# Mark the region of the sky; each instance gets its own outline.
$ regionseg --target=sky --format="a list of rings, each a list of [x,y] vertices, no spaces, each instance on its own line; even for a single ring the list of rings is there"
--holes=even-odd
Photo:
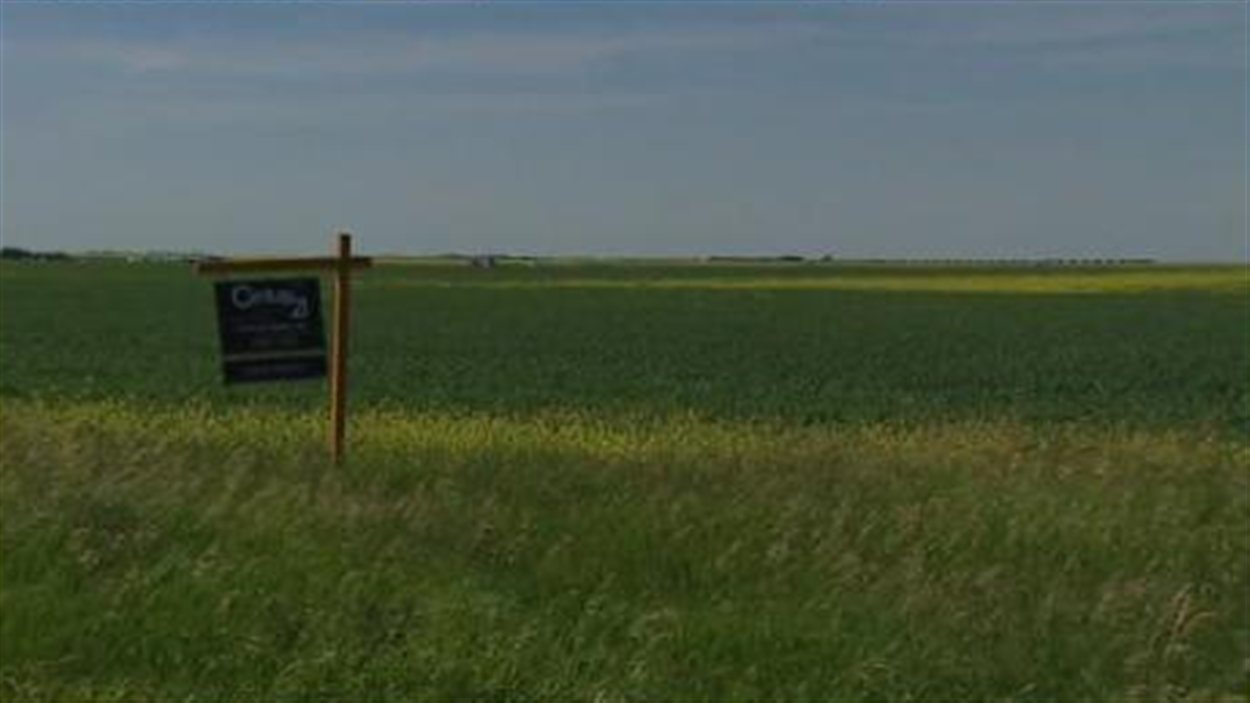
[[[226,254],[326,252],[337,230],[353,231],[358,250],[374,254],[490,253],[616,256],[791,255],[860,258],[1143,257],[1182,261],[1247,261],[1247,3],[1238,1],[982,2],[518,2],[323,2],[5,2],[0,5],[0,236],[6,246],[68,250],[192,250]]]

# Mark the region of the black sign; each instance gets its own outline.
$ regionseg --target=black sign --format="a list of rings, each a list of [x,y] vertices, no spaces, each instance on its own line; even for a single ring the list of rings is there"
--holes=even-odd
[[[323,377],[326,372],[325,345],[320,303],[320,286],[317,278],[294,279],[234,280],[216,283],[216,303],[225,382],[230,383]]]

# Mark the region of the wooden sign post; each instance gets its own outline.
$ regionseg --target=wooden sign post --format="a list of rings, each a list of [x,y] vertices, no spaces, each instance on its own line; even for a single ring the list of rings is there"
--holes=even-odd
[[[198,274],[223,275],[265,271],[310,271],[333,274],[335,292],[329,368],[330,392],[328,431],[330,454],[335,463],[341,463],[344,456],[347,388],[347,361],[350,321],[350,282],[352,269],[371,267],[372,259],[368,257],[353,257],[351,251],[351,235],[345,232],[338,235],[337,256],[327,257],[237,259],[198,262],[194,267]],[[254,381],[319,376],[316,360],[305,353],[317,350],[306,341],[310,334],[320,335],[320,313],[318,308],[315,323],[266,320],[263,324],[250,326],[253,337],[241,343],[225,325],[226,314],[220,313],[227,382]],[[304,281],[245,282],[252,285],[269,284],[264,290],[264,301],[287,306],[296,311],[307,309],[309,299],[315,307],[317,295],[298,295]],[[254,352],[239,359],[228,356],[232,345]],[[253,287],[235,300],[252,301]],[[231,364],[236,369],[245,369],[243,377],[231,377]],[[218,302],[231,296],[219,287]],[[256,351],[265,347],[271,348],[268,352]],[[250,330],[245,323],[238,328]]]

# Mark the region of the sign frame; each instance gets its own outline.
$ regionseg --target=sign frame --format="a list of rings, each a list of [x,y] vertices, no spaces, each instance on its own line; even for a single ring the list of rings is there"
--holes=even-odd
[[[333,276],[334,296],[329,365],[330,393],[327,432],[331,458],[337,464],[341,464],[345,454],[347,382],[347,360],[351,315],[351,274],[353,270],[372,267],[372,257],[352,256],[352,234],[340,231],[337,235],[337,256],[292,258],[246,258],[199,261],[193,266],[196,273],[202,275],[227,275],[256,272],[287,271],[309,271]]]

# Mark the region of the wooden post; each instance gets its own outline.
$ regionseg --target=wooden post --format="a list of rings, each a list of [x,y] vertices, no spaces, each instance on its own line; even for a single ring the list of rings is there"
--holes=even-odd
[[[333,322],[330,373],[330,391],[329,434],[331,441],[330,451],[333,461],[337,464],[341,463],[344,455],[347,388],[347,362],[350,322],[350,308],[351,234],[344,232],[338,234],[338,254],[334,277],[334,318]]]

